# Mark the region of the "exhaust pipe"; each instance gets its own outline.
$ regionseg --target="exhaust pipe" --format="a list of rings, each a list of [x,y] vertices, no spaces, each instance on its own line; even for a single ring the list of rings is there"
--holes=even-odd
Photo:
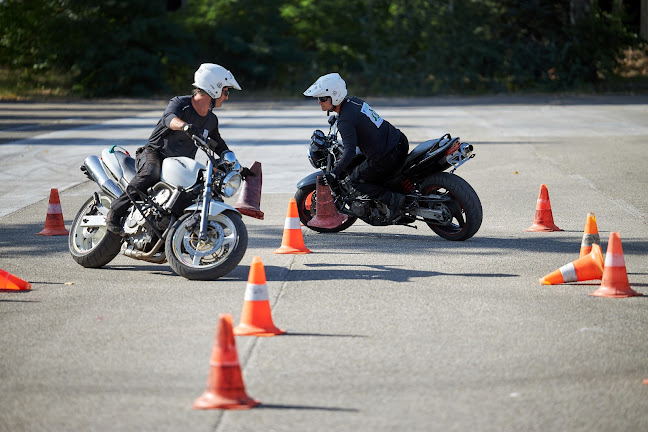
[[[114,199],[119,197],[123,191],[115,182],[108,177],[101,162],[97,156],[92,155],[87,157],[84,161],[83,166],[84,170],[101,188],[105,192]]]

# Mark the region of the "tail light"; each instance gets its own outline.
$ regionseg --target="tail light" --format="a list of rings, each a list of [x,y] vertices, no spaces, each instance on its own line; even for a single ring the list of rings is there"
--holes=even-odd
[[[461,142],[460,144],[459,140],[456,140],[449,148],[446,152],[446,155],[450,155],[457,151],[461,146]]]

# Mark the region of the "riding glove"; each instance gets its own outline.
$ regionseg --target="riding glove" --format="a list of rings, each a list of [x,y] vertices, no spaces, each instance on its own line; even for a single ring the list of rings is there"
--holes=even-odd
[[[246,167],[244,167],[240,170],[240,174],[244,181],[248,176],[252,177],[255,177],[256,175],[256,174]]]
[[[195,135],[199,137],[201,136],[201,133],[199,129],[193,125],[188,123],[185,123],[181,128],[183,132],[185,132],[189,137],[193,137]]]
[[[327,173],[320,177],[318,181],[320,185],[327,185],[333,187],[337,184],[337,180],[335,174],[331,173]]]

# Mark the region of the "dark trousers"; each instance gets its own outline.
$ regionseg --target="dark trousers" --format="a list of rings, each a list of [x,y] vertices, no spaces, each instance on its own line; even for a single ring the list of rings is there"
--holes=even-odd
[[[408,154],[409,150],[409,145],[407,137],[401,133],[401,138],[398,145],[388,154],[383,158],[379,160],[365,160],[357,167],[353,171],[350,177],[352,186],[357,190],[367,195],[371,198],[380,200],[387,203],[391,197],[392,193],[382,185],[385,181],[391,178],[401,166]]]
[[[135,188],[144,193],[152,186],[159,181],[161,172],[162,159],[157,151],[149,147],[144,147],[138,153],[136,157],[136,175],[131,181],[127,189],[128,193],[134,198],[138,200],[139,196]],[[115,217],[121,218],[125,216],[131,203],[127,195],[124,193],[112,202],[111,207],[111,211]]]

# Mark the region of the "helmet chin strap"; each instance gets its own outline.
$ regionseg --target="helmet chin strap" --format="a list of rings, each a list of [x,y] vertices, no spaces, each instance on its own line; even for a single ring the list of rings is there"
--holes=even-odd
[[[341,103],[335,106],[331,106],[333,107],[329,110],[327,110],[327,116],[329,116],[331,111],[333,111],[337,113],[336,108],[340,106],[339,105],[343,102],[339,102]]]

